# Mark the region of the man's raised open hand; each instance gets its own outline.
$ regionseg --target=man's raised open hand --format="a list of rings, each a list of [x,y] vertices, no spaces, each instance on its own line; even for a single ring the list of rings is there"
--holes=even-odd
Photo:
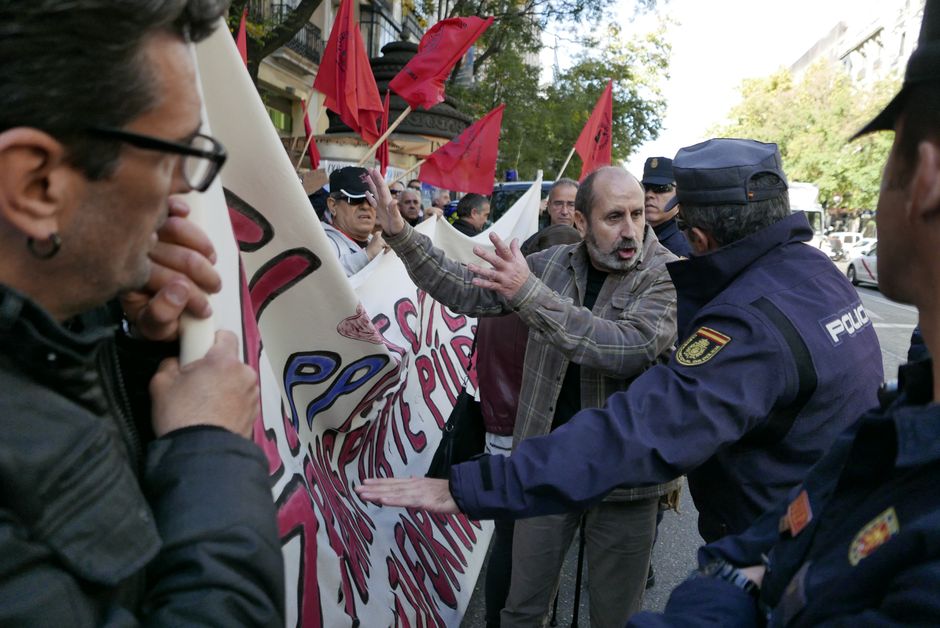
[[[495,252],[490,252],[478,247],[474,247],[474,253],[493,267],[487,268],[473,264],[468,265],[468,269],[477,276],[473,280],[473,285],[495,291],[507,299],[512,299],[519,291],[530,275],[530,271],[524,256],[521,252],[517,238],[513,239],[509,246],[495,233],[491,233],[490,238],[495,247]]]
[[[368,169],[368,175],[366,182],[369,188],[367,199],[376,210],[376,220],[380,224],[385,235],[393,236],[399,233],[404,227],[404,220],[400,213],[396,202],[394,202],[388,186],[380,172],[377,168]]]

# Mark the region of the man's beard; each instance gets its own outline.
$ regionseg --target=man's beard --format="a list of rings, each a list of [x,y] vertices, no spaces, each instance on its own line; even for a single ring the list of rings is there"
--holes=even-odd
[[[623,238],[617,241],[611,251],[604,251],[599,248],[592,233],[588,232],[585,237],[585,242],[588,249],[589,256],[594,265],[610,272],[625,272],[630,270],[641,261],[641,244],[633,238]],[[634,255],[628,259],[620,259],[618,251],[629,248],[635,249]]]

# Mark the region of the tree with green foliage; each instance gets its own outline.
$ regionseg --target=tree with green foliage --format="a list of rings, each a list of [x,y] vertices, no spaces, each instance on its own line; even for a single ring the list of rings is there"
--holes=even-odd
[[[406,11],[414,14],[421,26],[426,28],[443,19],[450,17],[477,15],[483,17],[494,16],[494,23],[479,44],[480,51],[474,62],[474,75],[491,58],[497,56],[507,49],[537,51],[540,46],[539,35],[546,24],[555,21],[574,25],[599,20],[614,0],[456,0],[452,3],[448,0],[405,0]],[[279,11],[262,18],[262,11],[257,9],[268,0],[231,0],[228,24],[232,33],[238,28],[244,7],[249,7],[249,16],[246,24],[249,73],[256,84],[261,61],[291,40],[310,19],[323,0],[300,0],[292,7],[288,2],[278,3]],[[658,0],[635,0],[638,10],[646,10],[655,6]]]
[[[494,16],[494,22],[478,43],[479,54],[474,58],[472,75],[477,76],[490,59],[507,51],[514,51],[519,53],[536,52],[541,48],[541,34],[547,26],[554,23],[563,24],[572,28],[585,24],[596,24],[606,16],[606,11],[614,4],[614,0],[452,0],[417,0],[416,10],[423,24],[430,25],[444,18],[473,16],[484,17]],[[634,0],[638,11],[651,9],[656,6],[658,0]]]
[[[524,62],[540,52],[542,29],[551,24],[560,24],[573,33],[584,27],[597,26],[606,15],[614,0],[408,0],[407,7],[424,27],[432,25],[442,18],[461,16],[493,16],[495,21],[476,44],[471,85],[458,85],[455,80],[462,68],[454,68],[447,94],[459,100],[462,109],[477,119],[502,102],[506,104],[498,168],[518,170],[523,177],[530,178],[541,168],[547,177],[555,177],[609,78],[614,80],[613,140],[613,161],[625,159],[642,143],[658,136],[665,105],[659,86],[667,77],[669,50],[662,30],[644,37],[628,38],[617,25],[609,26],[596,35],[572,43],[581,49],[572,66],[558,75],[550,86],[540,87],[539,69]],[[232,0],[228,24],[233,32],[238,28],[243,8],[249,6],[247,28],[249,72],[256,84],[261,61],[289,41],[319,7],[322,0],[301,0],[292,8],[285,2],[279,15],[258,20],[258,0]],[[647,11],[668,0],[634,0],[637,13]],[[566,171],[577,175],[582,164],[576,155]]]
[[[470,115],[479,117],[499,103],[506,103],[500,143],[498,170],[516,169],[524,180],[533,178],[538,169],[542,169],[546,178],[555,177],[585,124],[608,80],[613,78],[613,135],[612,158],[615,163],[628,158],[639,145],[658,136],[666,104],[659,87],[668,76],[669,45],[665,41],[662,29],[644,37],[627,38],[619,27],[610,24],[600,35],[583,42],[583,48],[570,68],[560,72],[550,85],[539,87],[539,68],[525,64],[522,52],[507,49],[489,64],[472,86],[451,86],[449,93],[460,100]],[[566,170],[568,176],[577,175],[582,165],[576,154]]]
[[[851,136],[869,120],[896,93],[899,83],[897,78],[882,81],[868,88],[855,84],[841,66],[825,62],[810,67],[800,82],[795,82],[787,69],[766,78],[744,80],[741,89],[742,100],[729,114],[729,123],[712,130],[712,135],[742,137],[778,143],[789,179],[809,182],[819,186],[821,203],[826,207],[853,210],[875,209],[882,170],[892,142],[890,134],[878,133],[849,142]]]

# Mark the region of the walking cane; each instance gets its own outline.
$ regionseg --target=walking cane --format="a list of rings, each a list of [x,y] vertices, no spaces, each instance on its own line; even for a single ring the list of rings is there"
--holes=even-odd
[[[578,619],[581,589],[582,584],[583,566],[583,562],[585,546],[585,530],[586,514],[581,517],[579,533],[579,542],[578,561],[576,575],[573,615],[572,619],[571,628],[578,628]]]

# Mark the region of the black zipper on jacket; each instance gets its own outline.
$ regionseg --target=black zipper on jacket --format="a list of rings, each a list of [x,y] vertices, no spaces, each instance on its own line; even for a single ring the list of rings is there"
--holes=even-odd
[[[132,468],[139,477],[142,471],[143,450],[139,433],[133,419],[132,408],[127,394],[124,380],[120,367],[120,361],[115,341],[107,342],[107,355],[102,351],[102,366],[100,374],[102,381],[102,385],[110,406],[117,418],[118,427],[127,448]]]

